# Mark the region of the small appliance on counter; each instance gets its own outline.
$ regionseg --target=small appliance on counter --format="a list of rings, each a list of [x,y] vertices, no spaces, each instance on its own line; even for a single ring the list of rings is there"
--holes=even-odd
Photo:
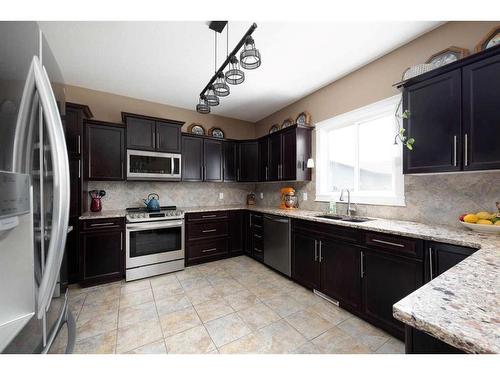
[[[295,189],[291,187],[284,187],[286,188],[281,188],[280,193],[281,193],[280,208],[283,209],[294,209],[298,208],[298,198],[295,194]]]
[[[246,204],[249,205],[255,205],[256,203],[256,197],[254,193],[251,193],[247,195]]]
[[[102,209],[102,203],[101,199],[107,194],[104,190],[92,190],[88,192],[91,198],[90,210],[93,212],[100,212]]]
[[[150,193],[147,198],[148,199],[143,199],[143,201],[146,206],[147,211],[150,212],[156,212],[160,211],[159,195],[156,193]]]

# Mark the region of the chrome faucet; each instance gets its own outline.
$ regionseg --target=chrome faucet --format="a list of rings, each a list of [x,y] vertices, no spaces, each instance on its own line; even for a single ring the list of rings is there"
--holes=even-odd
[[[345,190],[347,193],[347,216],[352,216],[352,212],[355,212],[356,210],[355,208],[351,207],[350,190],[346,188],[345,188],[341,190],[341,191],[339,199],[340,201],[344,201],[344,197],[343,196]]]

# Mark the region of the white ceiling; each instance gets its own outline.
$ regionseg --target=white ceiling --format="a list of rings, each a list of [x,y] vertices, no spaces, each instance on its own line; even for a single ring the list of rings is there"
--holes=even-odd
[[[214,71],[214,35],[205,22],[40,22],[41,26],[58,61],[67,84],[79,86],[194,110],[201,90],[207,83]],[[262,56],[262,66],[255,70],[245,71],[246,79],[243,84],[231,87],[231,95],[221,99],[221,105],[212,109],[212,113],[253,122],[257,121],[327,84],[358,68],[438,26],[438,22],[414,22],[258,22],[258,27],[253,36]],[[233,48],[252,22],[229,22],[229,50]],[[223,62],[226,52],[226,37],[224,32],[219,37],[219,65]]]

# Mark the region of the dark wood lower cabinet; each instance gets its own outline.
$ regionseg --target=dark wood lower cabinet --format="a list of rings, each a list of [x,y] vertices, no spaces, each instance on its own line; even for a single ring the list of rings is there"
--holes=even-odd
[[[230,211],[229,214],[229,239],[230,255],[234,256],[243,254],[244,247],[243,228],[243,219],[244,211],[240,210]]]
[[[125,251],[125,235],[124,218],[118,219],[98,219],[84,220],[80,222],[80,263],[81,285],[86,286],[118,280],[122,279],[124,275]],[[88,224],[86,221],[92,221]]]
[[[68,225],[74,228],[67,236],[66,243],[66,248],[65,261],[67,276],[67,281],[69,284],[76,283],[80,282],[80,266],[79,243],[79,225],[78,218],[70,218]]]
[[[410,326],[405,326],[405,350],[406,354],[464,354],[464,352],[448,344]]]
[[[413,259],[402,257],[387,253],[367,249],[362,252],[362,258],[363,266],[362,275],[363,285],[362,289],[363,303],[363,313],[368,319],[400,339],[404,339],[404,324],[393,317],[393,305],[423,285],[423,262],[418,259]]]
[[[317,240],[314,235],[306,232],[297,232],[292,233],[292,279],[309,289],[320,289],[320,276],[317,249]]]

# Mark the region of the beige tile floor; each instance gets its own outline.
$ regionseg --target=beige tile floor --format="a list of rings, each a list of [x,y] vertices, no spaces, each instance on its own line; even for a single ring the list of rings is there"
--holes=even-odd
[[[303,353],[404,353],[404,344],[386,333],[328,302],[250,258],[243,256],[191,267],[179,272],[132,282],[118,282],[84,289],[76,287],[71,288],[69,294],[70,307],[76,319],[77,333],[75,353]],[[53,354],[61,352],[66,339],[66,333],[63,329],[52,349]]]

